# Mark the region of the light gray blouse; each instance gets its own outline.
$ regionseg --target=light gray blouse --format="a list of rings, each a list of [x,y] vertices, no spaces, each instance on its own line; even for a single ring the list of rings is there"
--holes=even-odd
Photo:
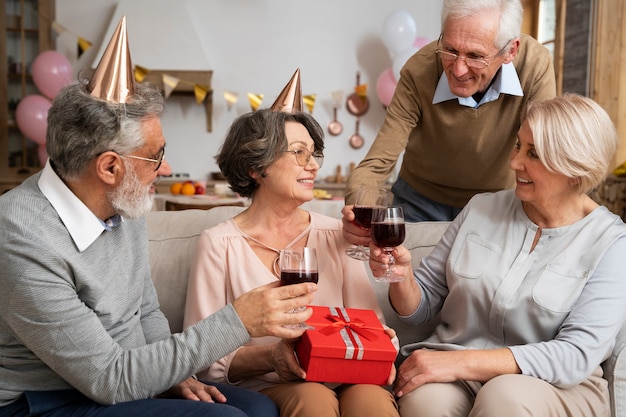
[[[415,349],[426,347],[440,350],[510,348],[523,374],[538,377],[560,387],[576,385],[586,379],[611,352],[616,335],[625,319],[626,279],[626,226],[619,217],[600,207],[576,223],[563,227],[543,230],[535,248],[530,251],[538,227],[528,219],[512,189],[499,192],[475,196],[450,226],[435,249],[413,273],[422,290],[422,300],[416,311],[410,316],[400,317],[403,321],[417,325],[441,313],[442,322],[427,340],[403,347],[402,353],[407,355]]]

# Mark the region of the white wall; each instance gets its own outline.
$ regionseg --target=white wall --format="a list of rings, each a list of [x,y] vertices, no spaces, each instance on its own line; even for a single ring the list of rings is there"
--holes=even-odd
[[[355,117],[348,113],[344,105],[339,109],[338,118],[345,128],[340,136],[326,135],[326,158],[318,179],[335,174],[338,164],[346,175],[350,162],[357,163],[363,158],[383,120],[384,110],[377,97],[376,84],[379,75],[391,65],[391,57],[382,40],[383,23],[388,14],[399,9],[409,11],[416,23],[418,36],[434,39],[438,36],[441,0],[206,0],[101,0],[97,1],[71,0],[56,0],[56,21],[68,30],[57,38],[57,49],[69,58],[76,72],[98,61],[102,43],[106,43],[121,14],[126,14],[131,52],[134,64],[157,70],[198,69],[198,63],[206,62],[213,75],[213,132],[206,131],[204,106],[196,104],[192,97],[170,97],[167,101],[167,112],[163,119],[164,132],[167,140],[167,159],[176,173],[189,173],[193,179],[205,179],[210,172],[218,171],[214,157],[232,120],[237,116],[251,110],[246,93],[265,94],[261,108],[269,107],[297,68],[301,69],[303,95],[318,94],[313,114],[324,128],[332,118],[332,92],[344,91],[344,99],[354,91],[357,70],[361,72],[361,83],[367,83],[370,109],[361,119],[359,132],[365,139],[365,145],[357,150],[350,147],[348,141],[355,129]],[[76,35],[89,40],[95,44],[79,60],[75,58]],[[229,112],[223,96],[225,90],[239,92],[238,103]],[[191,38],[197,34],[197,43]]]

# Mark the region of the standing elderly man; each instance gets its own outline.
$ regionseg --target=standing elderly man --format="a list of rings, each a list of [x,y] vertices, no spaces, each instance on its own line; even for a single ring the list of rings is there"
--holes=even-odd
[[[473,195],[480,192],[495,191],[512,187],[514,178],[508,166],[508,158],[514,144],[522,110],[528,102],[552,98],[556,93],[552,59],[548,50],[531,37],[520,34],[523,11],[520,0],[443,0],[442,31],[439,39],[421,49],[407,61],[401,72],[394,96],[388,108],[384,122],[369,152],[356,168],[347,183],[346,204],[352,204],[359,185],[365,183],[383,185],[393,171],[400,154],[404,152],[399,177],[393,186],[394,204],[403,206],[407,221],[452,220]],[[348,230],[362,237],[345,235],[353,243],[369,243],[368,233],[358,231],[346,221]],[[348,221],[353,219],[352,211],[348,208],[343,211]]]
[[[172,173],[164,157],[165,142],[160,121],[164,103],[160,91],[152,86],[134,83],[126,39],[125,21],[123,17],[91,80],[66,87],[56,96],[48,116],[47,149],[50,159],[43,170],[0,198],[0,289],[0,416],[197,416],[278,416],[274,403],[261,394],[237,388],[199,383],[192,375],[257,336],[298,337],[303,331],[284,327],[306,320],[312,312],[290,314],[285,312],[312,301],[313,284],[284,287],[270,285],[246,293],[232,303],[179,334],[171,335],[166,319],[160,310],[149,270],[146,225],[141,216],[150,209],[154,181],[160,176]]]

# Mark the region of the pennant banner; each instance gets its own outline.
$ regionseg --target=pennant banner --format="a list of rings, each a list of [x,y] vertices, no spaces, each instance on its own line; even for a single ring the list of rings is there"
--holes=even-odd
[[[177,87],[180,81],[178,78],[167,74],[163,74],[162,76],[162,80],[164,88],[164,94],[165,98],[168,98],[171,94],[173,90]]]
[[[253,111],[256,111],[259,107],[265,95],[261,94],[248,93],[247,95],[249,100],[250,105]]]
[[[208,87],[197,84],[195,84],[194,87],[194,93],[196,100],[197,104],[201,104],[205,99],[207,95],[209,90]]]
[[[224,91],[224,98],[227,104],[227,110],[229,111],[231,110],[233,106],[238,100],[238,95],[236,92],[228,91]]]
[[[151,71],[146,68],[142,67],[138,65],[135,65],[134,72],[134,76],[136,81],[140,83],[143,82],[146,76],[146,75]]]
[[[364,100],[367,98],[367,84],[360,84],[355,87],[355,93]]]
[[[307,95],[303,96],[303,101],[309,112],[309,113],[313,113],[313,111],[315,104],[316,98],[316,94],[311,94],[313,95]]]
[[[84,52],[88,50],[92,45],[92,43],[86,39],[79,36],[78,39],[77,45],[78,49],[78,58],[80,58]]]

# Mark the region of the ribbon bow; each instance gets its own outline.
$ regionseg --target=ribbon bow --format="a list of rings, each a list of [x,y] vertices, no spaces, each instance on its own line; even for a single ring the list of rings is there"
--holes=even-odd
[[[323,327],[319,332],[325,335],[329,335],[338,332],[344,328],[348,328],[368,340],[378,339],[378,335],[373,330],[379,330],[381,329],[365,325],[367,324],[358,318],[353,321],[347,321],[339,316],[327,315],[324,317],[332,323],[330,324],[326,323],[324,324],[315,324],[314,326],[318,325]]]

